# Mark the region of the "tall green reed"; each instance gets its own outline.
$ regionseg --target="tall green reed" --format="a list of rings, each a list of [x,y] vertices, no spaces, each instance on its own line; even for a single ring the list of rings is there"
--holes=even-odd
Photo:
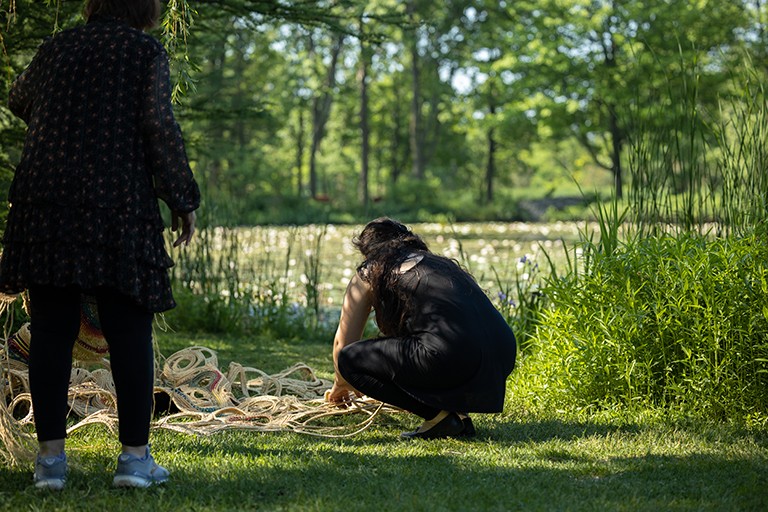
[[[651,93],[638,97],[625,111],[624,122],[630,128],[627,132],[629,138],[627,157],[631,181],[629,201],[632,206],[632,221],[641,234],[655,234],[670,228],[686,231],[697,229],[714,215],[711,194],[702,194],[708,190],[707,185],[718,181],[714,167],[709,164],[713,136],[708,124],[709,115],[699,100],[702,85],[699,61],[689,62],[681,60],[677,69],[667,70],[665,83],[653,89]]]
[[[718,419],[756,417],[765,418],[768,413],[768,396],[764,392],[768,383],[768,308],[768,247],[763,229],[745,237],[711,240],[704,235],[691,232],[633,239],[612,255],[595,251],[588,272],[548,282],[545,293],[553,300],[553,307],[545,310],[538,330],[537,349],[528,363],[530,375],[551,392],[546,399],[581,408],[624,406],[670,407]]]
[[[716,171],[721,179],[712,185],[717,185],[721,194],[720,204],[722,212],[720,220],[725,230],[739,232],[745,228],[765,221],[768,204],[768,103],[766,99],[765,75],[752,66],[749,59],[745,57],[744,64],[732,78],[733,85],[731,93],[720,101],[720,122],[713,127],[719,150]]]
[[[630,128],[627,158],[631,180],[630,199],[633,223],[642,234],[654,234],[672,229],[684,231],[714,229],[717,234],[737,233],[765,219],[768,190],[768,105],[766,101],[764,73],[753,66],[747,56],[743,60],[730,76],[730,86],[717,97],[717,111],[709,111],[700,100],[702,71],[698,62],[689,63],[681,62],[678,69],[669,71],[664,88],[657,91],[658,101],[649,103],[638,101],[630,105],[626,112],[625,121]]]
[[[281,229],[265,226],[244,228],[232,227],[203,227],[199,229],[197,239],[178,254],[176,264],[171,270],[172,283],[179,307],[166,315],[170,327],[184,330],[237,333],[271,333],[287,338],[323,336],[328,333],[316,333],[315,329],[322,328],[320,306],[322,298],[320,283],[322,272],[320,253],[325,235],[325,227],[300,231],[296,228]]]
[[[667,86],[667,97],[643,109],[637,104],[631,112],[634,132],[627,152],[632,181],[627,208],[622,210],[617,201],[595,207],[599,236],[587,229],[569,254],[565,268],[552,272],[542,289],[551,306],[543,308],[532,353],[521,362],[525,373],[518,392],[549,406],[589,410],[606,407],[662,407],[718,419],[768,423],[768,276],[768,241],[766,230],[766,100],[758,72],[748,68],[735,76],[733,94],[721,97],[718,117],[704,112],[698,101],[699,85],[694,64]]]

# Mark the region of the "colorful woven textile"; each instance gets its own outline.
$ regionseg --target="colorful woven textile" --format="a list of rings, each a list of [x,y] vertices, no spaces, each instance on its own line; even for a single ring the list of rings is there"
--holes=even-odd
[[[8,351],[10,358],[28,365],[31,334],[29,330],[29,322],[23,324],[19,330],[7,339]]]
[[[99,361],[105,357],[108,353],[108,346],[101,330],[96,303],[94,298],[85,296],[82,300],[81,307],[81,324],[79,334],[73,349],[73,358],[84,362]]]
[[[73,360],[84,362],[99,362],[108,354],[108,346],[101,330],[95,301],[90,298],[85,298],[82,303],[81,312],[81,322],[79,334],[73,348]],[[31,339],[30,324],[28,321],[15,333],[7,339],[8,349],[8,355],[13,359],[28,364]]]

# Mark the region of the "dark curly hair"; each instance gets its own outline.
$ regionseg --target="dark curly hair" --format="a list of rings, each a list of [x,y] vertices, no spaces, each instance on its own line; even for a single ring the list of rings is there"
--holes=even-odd
[[[413,253],[426,253],[435,268],[439,268],[439,272],[457,279],[474,279],[454,261],[431,253],[427,245],[420,236],[414,233],[402,223],[387,217],[382,217],[369,222],[352,242],[365,259],[358,269],[358,274],[370,284],[372,291],[377,324],[382,334],[388,336],[400,336],[406,334],[405,324],[414,306],[410,295],[406,294],[397,283],[400,276],[396,269]]]
[[[126,21],[129,25],[140,30],[152,28],[156,26],[161,13],[161,6],[159,0],[88,0],[84,8],[83,14],[86,20],[90,19],[93,16],[111,17]]]

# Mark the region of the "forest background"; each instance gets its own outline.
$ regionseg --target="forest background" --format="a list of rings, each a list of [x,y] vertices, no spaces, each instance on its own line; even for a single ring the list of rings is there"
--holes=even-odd
[[[189,329],[263,332],[265,327],[288,322],[295,336],[311,336],[325,317],[323,272],[332,267],[351,273],[351,261],[320,262],[329,226],[360,223],[382,213],[410,222],[511,221],[572,219],[597,223],[564,245],[563,257],[544,252],[541,261],[503,262],[477,276],[514,328],[524,356],[548,354],[550,366],[569,352],[568,365],[594,366],[595,386],[581,403],[609,400],[635,404],[641,386],[644,406],[691,401],[691,408],[713,410],[715,416],[768,422],[768,366],[768,275],[762,259],[768,191],[768,110],[764,88],[768,68],[767,1],[713,1],[630,0],[452,1],[332,1],[168,0],[156,34],[168,48],[173,70],[173,95],[194,172],[204,194],[198,245],[180,254],[172,276],[181,307],[175,318]],[[2,1],[2,94],[25,67],[43,38],[82,21],[80,0]],[[7,186],[23,145],[24,124],[0,104],[0,180]],[[310,225],[303,241],[295,229],[275,234],[268,225]],[[468,264],[460,237],[450,256]],[[591,386],[576,379],[566,402]],[[573,379],[567,364],[553,380]],[[287,322],[285,314],[298,308],[303,313]],[[701,395],[702,386],[716,390],[711,396]]]
[[[723,114],[718,101],[734,92],[734,76],[746,67],[764,73],[768,67],[764,0],[740,0],[736,2],[644,0],[620,1],[567,0],[523,1],[317,1],[285,2],[238,0],[171,1],[156,35],[165,41],[173,59],[176,109],[195,174],[204,189],[206,223],[221,225],[362,221],[383,212],[407,220],[539,220],[543,212],[525,201],[555,197],[582,198],[582,193],[624,196],[631,178],[629,146],[646,135],[679,122],[692,94],[704,122],[713,123]],[[80,22],[80,0],[6,0],[0,3],[3,17],[0,92],[4,98],[14,77],[26,66],[43,37]],[[23,143],[24,124],[9,113],[4,102],[0,109],[0,165],[4,191]],[[683,182],[690,166],[679,165],[666,170]],[[584,216],[578,209],[569,216]]]

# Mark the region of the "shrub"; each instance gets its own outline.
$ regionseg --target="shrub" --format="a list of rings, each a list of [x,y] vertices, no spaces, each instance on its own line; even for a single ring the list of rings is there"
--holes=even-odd
[[[581,408],[621,406],[664,406],[716,419],[755,417],[765,418],[768,413],[768,282],[768,242],[763,228],[744,236],[715,239],[690,232],[633,239],[609,252],[596,250],[597,245],[586,244],[588,268],[548,280],[544,291],[555,305],[543,311],[532,355],[524,363],[526,376],[531,378],[527,391],[534,395],[545,394],[552,405]]]

